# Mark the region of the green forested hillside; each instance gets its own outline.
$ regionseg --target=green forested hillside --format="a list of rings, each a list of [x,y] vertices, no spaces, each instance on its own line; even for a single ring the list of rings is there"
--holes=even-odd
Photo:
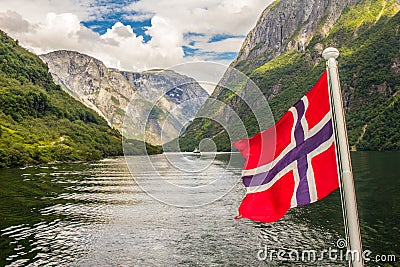
[[[4,32],[0,31],[0,167],[23,165],[29,163],[37,163],[57,161],[93,160],[108,156],[122,155],[121,136],[117,131],[109,128],[105,120],[73,98],[54,83],[46,65],[36,56],[19,46],[17,42],[8,37]]]
[[[333,46],[339,49],[341,55],[338,60],[341,82],[345,103],[347,124],[350,144],[354,150],[400,150],[400,126],[399,97],[398,92],[400,88],[400,16],[399,9],[395,1],[376,0],[378,1],[361,1],[354,6],[348,6],[325,38],[316,33],[304,51],[290,50],[254,69],[249,69],[247,62],[237,62],[236,67],[250,77],[259,87],[269,100],[269,104],[276,120],[283,116],[284,112],[306,93],[318,79],[325,67],[325,62],[321,57],[322,48]],[[220,126],[198,118],[186,131],[180,142],[182,150],[192,150],[202,138],[209,137],[210,133],[220,150],[230,150],[230,144]],[[251,136],[259,130],[253,120],[248,120],[249,112],[244,105],[237,104],[239,100],[234,98],[227,101],[223,92],[213,96],[230,104],[242,117]],[[272,87],[279,88],[279,93],[273,94]]]

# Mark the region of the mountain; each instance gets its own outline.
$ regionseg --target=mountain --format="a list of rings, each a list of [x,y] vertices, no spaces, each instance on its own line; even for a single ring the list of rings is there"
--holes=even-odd
[[[0,167],[16,166],[31,163],[40,163],[53,161],[92,160],[122,154],[121,137],[118,132],[108,127],[107,122],[91,110],[87,108],[64,92],[59,86],[54,83],[46,65],[35,55],[19,46],[18,42],[8,37],[4,32],[0,31],[0,163]]]
[[[197,112],[209,96],[207,92],[198,84],[196,80],[187,76],[179,74],[172,70],[149,70],[151,71],[139,72],[131,72],[121,71],[121,73],[139,92],[144,98],[151,100],[152,103],[156,103],[163,110],[168,111],[182,124],[193,120]]]
[[[132,115],[135,120],[130,126],[131,138],[141,140],[145,140],[144,131],[140,126],[145,124],[144,119],[147,111],[152,110],[152,104],[144,99],[137,91],[123,76],[119,71],[112,69],[108,69],[101,61],[89,56],[73,51],[60,50],[43,55],[39,57],[48,64],[49,70],[57,84],[58,84],[77,99],[106,119],[109,125],[121,132],[122,130],[127,108],[132,99],[136,99],[135,104],[137,108],[131,109]],[[148,134],[147,141],[154,143],[154,134]],[[155,128],[162,127],[158,124]]]
[[[250,31],[245,40],[238,54],[237,58],[233,61],[232,66],[242,71],[249,70],[253,70],[274,58],[289,50],[304,51],[308,46],[312,38],[318,33],[328,33],[341,15],[344,9],[354,4],[357,0],[349,0],[331,1],[327,0],[287,1],[276,1],[265,9],[262,13],[255,28]]]
[[[247,36],[237,57],[232,63],[222,79],[222,83],[235,83],[234,70],[243,72],[257,85],[268,102],[276,121],[283,115],[285,111],[306,93],[318,79],[325,67],[325,61],[320,57],[323,49],[330,46],[338,48],[341,54],[338,60],[350,144],[353,150],[400,150],[400,115],[399,111],[400,69],[400,1],[368,0],[359,1],[343,0],[336,1],[324,0],[281,0],[273,3],[263,11],[255,27]],[[231,143],[225,130],[215,122],[205,119],[195,119],[181,137],[180,142],[182,150],[193,150],[203,138],[212,138],[220,150],[231,150]],[[222,86],[217,86],[211,97],[225,103],[240,116],[250,136],[267,127],[259,127],[253,113],[237,94],[233,95]],[[223,109],[212,116],[219,118],[227,109]],[[249,83],[244,83],[239,91],[245,91]],[[209,109],[206,103],[199,112]]]
[[[131,138],[144,140],[155,145],[159,145],[179,135],[184,123],[193,119],[197,111],[207,98],[208,94],[195,80],[186,76],[170,71],[157,70],[140,73],[122,71],[107,68],[101,61],[87,55],[72,51],[61,50],[39,56],[47,63],[56,82],[68,91],[84,104],[94,110],[108,121],[109,125],[122,132],[129,133]],[[123,129],[127,110],[129,114],[129,122],[127,119],[125,127],[129,129]]]

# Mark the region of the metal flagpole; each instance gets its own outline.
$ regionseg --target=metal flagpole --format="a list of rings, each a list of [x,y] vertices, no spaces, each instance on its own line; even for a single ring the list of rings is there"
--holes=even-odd
[[[344,112],[341,92],[340,87],[338,68],[336,59],[339,55],[339,51],[335,48],[330,47],[325,49],[322,55],[325,60],[327,60],[327,66],[330,83],[330,88],[333,107],[333,114],[337,136],[337,146],[339,158],[339,162],[341,173],[341,183],[345,210],[347,225],[347,231],[349,239],[349,248],[354,253],[346,254],[351,256],[351,265],[354,267],[360,267],[364,266],[362,254],[362,247],[359,223],[357,206],[355,190],[348,143]]]

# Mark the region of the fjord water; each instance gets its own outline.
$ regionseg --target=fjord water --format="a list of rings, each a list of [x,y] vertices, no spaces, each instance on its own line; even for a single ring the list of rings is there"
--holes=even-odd
[[[33,265],[78,266],[153,266],[234,265],[257,266],[346,266],[346,262],[325,257],[320,261],[305,261],[259,260],[256,255],[267,246],[269,250],[312,250],[335,249],[337,240],[344,236],[339,192],[335,191],[327,198],[314,204],[290,210],[282,220],[271,224],[264,224],[243,220],[233,220],[244,192],[240,177],[243,160],[239,154],[217,154],[212,163],[202,172],[186,173],[172,166],[164,155],[151,156],[153,162],[157,162],[169,180],[178,184],[211,184],[217,178],[226,180],[226,187],[208,187],[193,197],[193,201],[200,201],[202,197],[217,196],[217,201],[199,207],[181,208],[159,202],[142,190],[131,176],[124,158],[117,158],[87,163],[52,164],[0,170],[0,265],[22,266]],[[398,260],[386,266],[399,264],[400,254],[399,242],[400,238],[398,224],[400,220],[400,176],[399,171],[400,153],[357,152],[352,154],[364,247],[372,251],[372,255],[385,254],[395,254]],[[187,154],[183,156],[186,164],[200,166],[208,157]],[[132,162],[136,162],[143,175],[142,179],[148,174],[141,164],[143,157],[136,157]],[[163,191],[162,185],[155,190],[160,194],[175,194],[169,190]],[[380,263],[370,262],[367,266],[384,265]]]

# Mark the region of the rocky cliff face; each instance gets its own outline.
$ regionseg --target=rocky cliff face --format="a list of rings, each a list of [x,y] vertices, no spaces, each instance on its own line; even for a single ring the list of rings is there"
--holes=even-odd
[[[97,112],[107,120],[109,124],[118,129],[122,127],[126,107],[131,99],[137,92],[123,77],[118,71],[110,70],[100,61],[94,58],[72,51],[58,51],[39,56],[46,62],[55,81],[66,89],[83,103]]]
[[[86,105],[96,111],[106,119],[110,125],[121,131],[124,125],[124,121],[127,110],[129,109],[129,138],[144,140],[154,145],[158,145],[178,135],[185,120],[191,120],[198,109],[205,100],[207,94],[201,86],[188,77],[169,71],[138,73],[121,72],[117,70],[108,68],[100,61],[92,57],[72,51],[55,51],[39,57],[46,62],[55,81]],[[192,98],[190,108],[183,103]]]
[[[255,28],[250,31],[241,48],[237,58],[233,61],[232,66],[245,70],[253,69],[278,56],[288,50],[304,51],[316,33],[320,34],[325,37],[341,15],[344,8],[356,2],[356,0],[343,0],[339,1],[323,0],[310,0],[304,1],[283,0],[275,2],[263,11],[257,23]]]
[[[348,128],[349,141],[353,149],[368,150],[391,150],[400,149],[399,124],[400,116],[397,111],[400,107],[399,94],[400,76],[398,70],[400,44],[399,40],[400,28],[400,0],[374,0],[336,0],[281,0],[273,3],[262,13],[255,28],[249,33],[237,57],[226,72],[220,84],[229,84],[237,80],[236,70],[242,71],[255,83],[266,98],[276,120],[311,88],[325,68],[325,61],[320,57],[323,49],[330,46],[336,46],[341,53],[339,60],[340,74]],[[221,127],[207,120],[197,119],[187,129],[181,139],[181,148],[191,150],[204,138],[212,137],[220,150],[230,150],[232,140],[226,140],[227,136]],[[241,85],[237,95],[227,92],[223,86],[217,86],[211,97],[220,100],[235,111],[242,120],[250,136],[262,129],[255,127],[258,123],[252,116],[253,111],[241,101],[240,96],[248,88],[249,82]],[[223,116],[226,109],[212,116],[216,118]],[[208,106],[203,106],[201,110],[207,110]]]
[[[137,73],[122,71],[122,75],[137,89],[142,96],[154,103],[162,109],[168,111],[183,125],[192,120],[201,106],[209,96],[208,94],[194,79],[184,75],[179,74],[171,70],[154,70]]]
[[[106,121],[93,111],[74,99],[54,83],[46,65],[37,56],[20,46],[17,41],[12,39],[0,29],[0,78],[0,168],[36,164],[59,161],[80,161],[96,160],[105,157],[120,155],[123,153],[121,143],[121,135],[116,131],[109,128]],[[142,155],[144,151],[139,149],[142,142],[138,142],[132,146],[132,151]]]

